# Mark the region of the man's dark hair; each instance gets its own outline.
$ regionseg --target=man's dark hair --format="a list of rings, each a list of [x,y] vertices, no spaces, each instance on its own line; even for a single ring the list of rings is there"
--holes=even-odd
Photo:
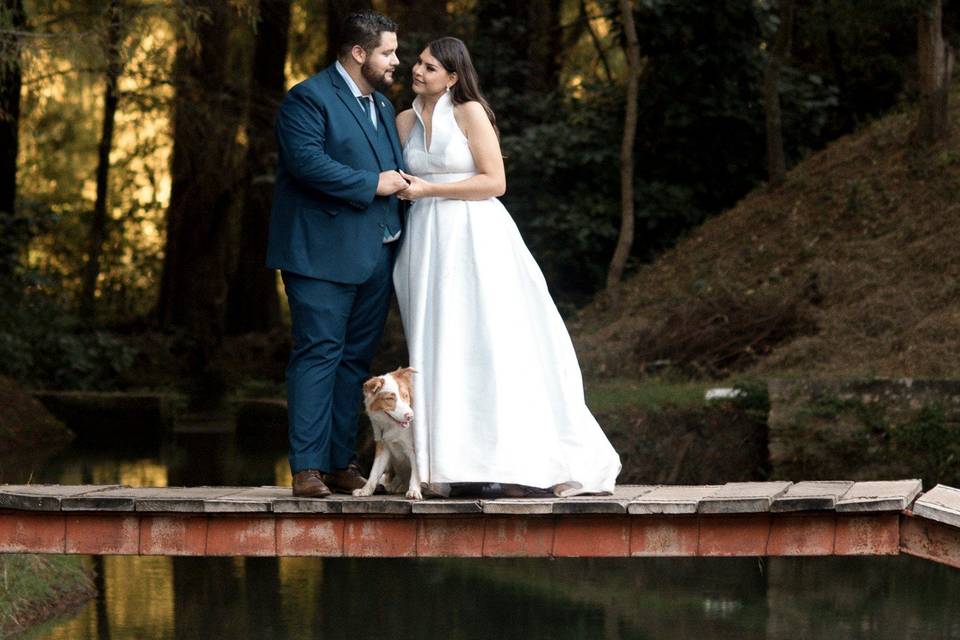
[[[376,11],[368,10],[362,10],[350,14],[344,22],[341,28],[337,45],[338,57],[348,56],[354,45],[360,45],[368,54],[380,44],[381,32],[397,32],[397,23]]]

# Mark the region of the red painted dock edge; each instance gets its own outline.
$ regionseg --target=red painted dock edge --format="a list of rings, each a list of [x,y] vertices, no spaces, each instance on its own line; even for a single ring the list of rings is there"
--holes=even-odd
[[[846,513],[825,512],[718,515],[417,515],[190,514],[30,512],[0,510],[0,553],[214,556],[480,557],[638,557],[892,555],[902,552],[960,568],[960,529],[902,512]]]

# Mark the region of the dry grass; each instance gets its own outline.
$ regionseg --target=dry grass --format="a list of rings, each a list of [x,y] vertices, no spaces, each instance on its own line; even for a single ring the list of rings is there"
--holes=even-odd
[[[920,154],[910,143],[909,134],[916,117],[912,112],[888,116],[818,152],[792,170],[782,189],[758,189],[732,209],[706,222],[653,264],[644,267],[624,285],[616,300],[602,297],[580,314],[573,326],[585,371],[601,375],[641,375],[654,355],[645,345],[661,343],[668,351],[675,335],[696,332],[695,313],[685,320],[681,310],[713,305],[725,299],[731,310],[755,308],[760,315],[795,300],[797,314],[813,325],[797,331],[758,355],[747,368],[749,373],[782,375],[918,377],[954,377],[960,373],[960,152],[953,142]],[[745,315],[740,326],[727,327],[729,333],[750,334]],[[737,367],[720,367],[702,372],[713,376],[728,374]],[[707,353],[719,345],[700,343],[696,347]],[[954,108],[954,122],[960,122],[960,109]]]

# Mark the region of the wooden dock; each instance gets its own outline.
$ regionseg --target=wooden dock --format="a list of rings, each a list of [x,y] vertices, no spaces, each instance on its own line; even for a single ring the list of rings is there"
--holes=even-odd
[[[887,555],[906,553],[960,568],[960,490],[940,485],[922,494],[920,480],[857,482],[754,482],[707,486],[620,486],[614,495],[569,498],[408,500],[398,496],[294,498],[285,487],[202,487],[162,488],[115,486],[0,485],[0,553],[105,554],[215,556],[488,557],[786,556]]]

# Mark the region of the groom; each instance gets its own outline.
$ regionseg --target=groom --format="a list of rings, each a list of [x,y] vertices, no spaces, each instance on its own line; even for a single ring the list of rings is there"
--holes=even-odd
[[[279,157],[267,252],[267,267],[280,269],[291,312],[293,346],[287,369],[290,457],[294,496],[325,497],[333,491],[350,492],[366,483],[353,460],[362,383],[369,375],[369,365],[381,336],[392,292],[392,266],[403,223],[396,193],[408,187],[399,172],[403,165],[392,105],[378,90],[390,87],[397,64],[397,24],[377,12],[363,11],[350,15],[342,26],[337,62],[289,90],[279,110],[276,123]]]

